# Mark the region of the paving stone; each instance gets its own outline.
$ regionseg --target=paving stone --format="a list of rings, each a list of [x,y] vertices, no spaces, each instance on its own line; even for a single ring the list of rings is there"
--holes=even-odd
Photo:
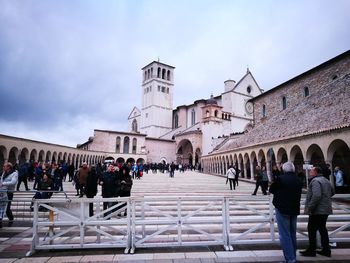
[[[70,257],[66,256],[67,257],[63,256],[61,257],[54,257],[50,258],[48,262],[46,263],[70,263],[79,262],[81,260],[82,256],[68,256]]]

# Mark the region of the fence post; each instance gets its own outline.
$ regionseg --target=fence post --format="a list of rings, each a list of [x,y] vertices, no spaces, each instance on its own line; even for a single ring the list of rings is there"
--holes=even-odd
[[[269,197],[269,212],[270,228],[270,236],[272,241],[275,242],[276,237],[275,236],[275,226],[274,222],[275,223],[274,211],[273,202],[272,204],[273,197],[271,194]]]

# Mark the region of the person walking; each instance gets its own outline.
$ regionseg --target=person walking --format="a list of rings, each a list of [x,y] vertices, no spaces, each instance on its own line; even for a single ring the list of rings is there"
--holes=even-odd
[[[8,162],[3,165],[3,172],[0,179],[0,228],[2,228],[2,220],[4,216],[5,212],[9,220],[9,226],[13,225],[14,218],[13,214],[11,210],[11,202],[13,199],[13,192],[17,183],[18,179],[18,171],[14,169],[12,163]]]
[[[336,193],[343,193],[344,182],[343,177],[343,173],[338,166],[336,167],[335,167],[334,171],[335,185],[335,189]]]
[[[25,188],[26,192],[27,191],[31,190],[28,187],[28,177],[29,167],[29,163],[22,163],[24,164],[20,165],[18,172],[18,181],[16,189],[18,191],[20,191],[20,186],[23,181]]]
[[[256,184],[254,192],[253,191],[252,195],[256,195],[257,192],[260,185],[262,191],[264,195],[267,195],[266,189],[265,189],[263,181],[263,174],[259,165],[257,167],[256,165],[255,175],[254,175],[256,182]]]
[[[229,180],[230,187],[230,190],[235,190],[235,178],[236,172],[232,165],[231,165],[227,171],[226,175],[227,177],[226,184]]]
[[[291,263],[296,262],[296,258],[297,242],[296,237],[297,221],[297,217],[300,213],[300,202],[302,190],[302,184],[295,172],[295,168],[293,162],[287,162],[282,165],[283,174],[277,177],[270,187],[269,192],[273,194],[273,204],[275,208],[276,217],[278,228],[280,243],[286,262]]]
[[[305,204],[305,209],[304,213],[309,215],[307,228],[308,232],[309,244],[306,250],[300,251],[300,255],[308,257],[315,257],[317,253],[324,256],[331,257],[331,250],[329,244],[329,239],[328,232],[326,227],[326,223],[329,215],[332,214],[332,203],[331,198],[334,194],[334,191],[329,180],[322,176],[322,172],[321,168],[317,167],[313,167],[309,173],[309,181],[310,181],[307,193]],[[318,230],[320,234],[321,240],[322,250],[316,251],[316,233]]]

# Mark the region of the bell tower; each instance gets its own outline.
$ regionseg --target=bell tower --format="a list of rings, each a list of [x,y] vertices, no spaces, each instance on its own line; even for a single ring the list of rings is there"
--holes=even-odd
[[[172,129],[173,94],[174,82],[174,71],[175,67],[156,61],[154,61],[142,68],[143,77],[142,84],[142,96],[141,119],[140,132],[146,134],[150,137],[159,137]]]

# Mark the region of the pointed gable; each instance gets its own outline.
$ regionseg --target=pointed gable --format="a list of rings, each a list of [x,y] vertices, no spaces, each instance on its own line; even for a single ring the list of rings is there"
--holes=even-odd
[[[141,115],[141,111],[135,106],[130,113],[128,117],[128,120],[135,118]]]

